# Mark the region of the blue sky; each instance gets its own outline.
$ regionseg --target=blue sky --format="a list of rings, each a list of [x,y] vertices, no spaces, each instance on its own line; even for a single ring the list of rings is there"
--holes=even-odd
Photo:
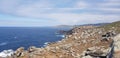
[[[108,22],[112,22],[120,20],[120,0],[0,0],[0,26],[9,26],[24,27],[28,26],[32,27],[47,26],[64,25],[70,25],[83,24],[100,23]]]

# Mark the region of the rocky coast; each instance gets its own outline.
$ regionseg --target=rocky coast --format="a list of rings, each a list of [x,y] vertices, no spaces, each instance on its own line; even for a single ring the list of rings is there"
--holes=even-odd
[[[16,50],[11,56],[7,56],[6,58],[114,58],[112,57],[116,58],[120,58],[119,54],[120,52],[120,36],[118,31],[115,31],[119,29],[117,26],[118,29],[116,29],[116,28],[112,26],[110,29],[106,30],[105,28],[93,26],[79,26],[81,27],[76,27],[70,30],[65,33],[65,37],[61,40],[56,42],[49,43],[44,47],[40,47],[42,48],[33,46],[30,47],[26,50],[24,50],[24,47],[21,47]]]

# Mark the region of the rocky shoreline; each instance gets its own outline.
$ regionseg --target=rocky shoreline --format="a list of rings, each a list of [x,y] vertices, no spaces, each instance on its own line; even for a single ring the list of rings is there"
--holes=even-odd
[[[113,52],[112,51],[114,45],[118,45],[120,43],[115,42],[114,44],[114,41],[118,41],[119,40],[118,38],[116,39],[114,38],[117,34],[115,30],[110,30],[106,31],[104,28],[100,28],[93,26],[79,26],[81,27],[76,27],[66,33],[65,37],[60,41],[54,42],[53,43],[49,43],[43,48],[41,48],[33,46],[30,47],[26,50],[24,50],[24,47],[21,47],[16,50],[11,56],[7,56],[6,58],[98,58],[96,57],[103,58],[101,57],[106,58],[108,57],[108,58],[112,57]],[[120,48],[114,48],[117,50],[116,53],[119,51]],[[114,54],[116,55],[118,54]]]
[[[107,52],[109,49],[110,43],[112,43],[112,39],[110,39],[107,41],[100,41],[102,40],[102,36],[99,35],[101,35],[106,32],[105,31],[105,30],[101,28],[97,28],[93,26],[84,26],[80,27],[77,27],[68,32],[68,34],[66,34],[65,38],[60,41],[52,43],[50,43],[44,48],[38,48],[34,46],[32,46],[29,48],[27,49],[29,50],[24,50],[24,47],[21,47],[17,49],[11,57],[8,58],[83,58],[88,57],[86,58],[90,57],[88,58],[93,57],[99,57],[103,54],[107,53]],[[92,54],[93,52],[93,55],[89,55],[90,54]],[[87,53],[88,55],[86,55]],[[105,54],[104,56],[106,56]]]

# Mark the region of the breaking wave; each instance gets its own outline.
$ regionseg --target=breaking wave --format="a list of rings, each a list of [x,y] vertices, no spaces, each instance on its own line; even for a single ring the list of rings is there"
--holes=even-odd
[[[51,42],[45,42],[43,46],[45,47]]]
[[[57,35],[55,36],[64,38],[66,36],[64,35]]]
[[[11,49],[7,50],[3,50],[1,53],[0,51],[0,57],[5,57],[10,56],[15,52]]]

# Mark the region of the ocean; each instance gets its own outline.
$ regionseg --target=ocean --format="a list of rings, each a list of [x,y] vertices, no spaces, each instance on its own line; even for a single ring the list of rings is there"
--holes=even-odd
[[[20,47],[24,47],[26,49],[31,46],[42,47],[44,46],[46,42],[55,42],[60,40],[64,38],[63,37],[62,34],[59,35],[55,33],[60,30],[61,30],[61,28],[57,28],[47,27],[0,27],[0,52],[4,50],[9,50],[10,49],[15,50]],[[67,28],[62,28],[62,30],[70,30]]]

